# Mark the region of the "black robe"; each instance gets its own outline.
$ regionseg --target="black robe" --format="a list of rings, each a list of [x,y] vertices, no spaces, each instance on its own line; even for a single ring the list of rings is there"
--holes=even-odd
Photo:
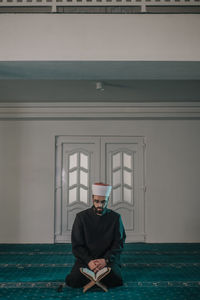
[[[93,259],[104,258],[109,262],[106,264],[112,268],[111,273],[103,279],[107,286],[113,286],[122,285],[122,281],[120,267],[121,269],[120,254],[121,254],[126,236],[123,224],[120,215],[112,210],[106,209],[105,213],[100,216],[95,213],[94,206],[77,214],[72,229],[71,239],[72,241],[72,251],[76,259],[75,265],[73,267],[71,273],[66,278],[66,283],[73,287],[81,287],[89,281],[80,273],[79,268],[82,267],[88,267],[88,263]]]

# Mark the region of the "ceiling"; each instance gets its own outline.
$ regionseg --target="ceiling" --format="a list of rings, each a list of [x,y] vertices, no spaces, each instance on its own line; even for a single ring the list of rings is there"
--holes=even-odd
[[[58,61],[23,61],[11,62],[0,62],[0,102],[177,102],[200,101],[200,62],[177,62],[117,61],[64,61],[66,62]],[[102,82],[102,89],[97,89],[97,82]]]

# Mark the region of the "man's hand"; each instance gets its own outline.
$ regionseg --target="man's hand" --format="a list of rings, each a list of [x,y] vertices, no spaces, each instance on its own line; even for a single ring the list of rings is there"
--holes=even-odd
[[[104,258],[102,259],[98,259],[94,260],[94,262],[96,265],[96,267],[93,271],[96,273],[97,272],[106,266],[106,262]]]
[[[91,260],[88,264],[88,265],[90,269],[91,270],[95,273],[97,272],[106,266],[106,262],[104,258],[103,259],[99,259]]]
[[[92,260],[88,263],[88,267],[91,268],[89,269],[95,272],[94,270],[96,269],[97,265],[96,264],[96,260]]]

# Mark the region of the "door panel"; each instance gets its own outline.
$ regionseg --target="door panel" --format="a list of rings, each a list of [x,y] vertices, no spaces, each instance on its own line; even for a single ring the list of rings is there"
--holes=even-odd
[[[71,242],[71,231],[75,216],[79,212],[90,207],[92,205],[91,184],[99,179],[100,161],[100,139],[95,137],[94,138],[90,137],[65,137],[61,136],[57,138],[57,175],[56,192],[57,190],[56,205],[56,223],[55,238],[56,242]]]
[[[144,142],[142,137],[101,137],[101,156],[102,165],[101,176],[104,181],[113,186],[108,207],[120,213],[124,224],[127,236],[127,242],[138,241],[143,241],[145,236],[144,233],[144,168],[143,162]]]

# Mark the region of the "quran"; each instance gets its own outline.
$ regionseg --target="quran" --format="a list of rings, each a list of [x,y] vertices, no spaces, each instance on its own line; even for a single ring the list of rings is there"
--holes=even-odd
[[[84,286],[83,292],[85,292],[90,288],[96,284],[96,285],[100,287],[105,291],[107,292],[107,290],[106,286],[101,283],[100,282],[101,278],[102,279],[110,273],[111,269],[110,267],[104,267],[96,273],[87,268],[80,268],[80,272],[86,276],[87,278],[91,280],[89,283]]]
[[[95,273],[89,269],[87,268],[81,268],[81,274],[82,272],[85,276],[94,281],[98,281],[105,277],[110,271],[110,268],[106,267],[103,268],[96,273]]]

